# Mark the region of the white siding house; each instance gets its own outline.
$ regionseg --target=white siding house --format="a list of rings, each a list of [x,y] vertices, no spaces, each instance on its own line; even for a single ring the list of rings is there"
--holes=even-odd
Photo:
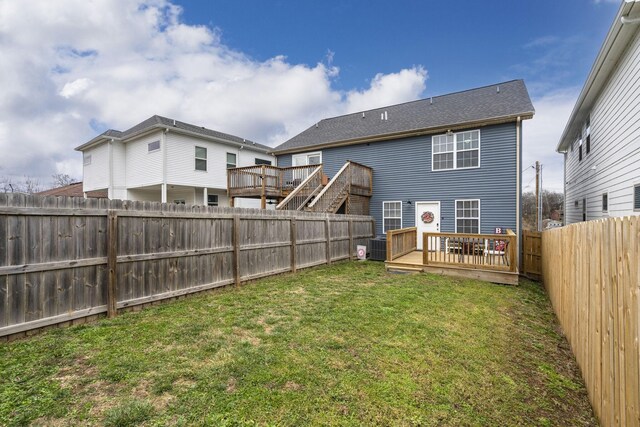
[[[610,29],[571,115],[556,151],[564,154],[565,176],[565,224],[613,216],[640,215],[640,1],[624,1]]]
[[[227,168],[253,165],[268,162],[275,165],[275,157],[268,153],[269,147],[238,137],[158,116],[154,116],[124,132],[109,130],[75,149],[83,153],[83,191],[108,190],[108,198],[141,201],[169,202],[205,205],[230,206],[227,194]],[[237,199],[236,207],[259,207],[259,200]]]

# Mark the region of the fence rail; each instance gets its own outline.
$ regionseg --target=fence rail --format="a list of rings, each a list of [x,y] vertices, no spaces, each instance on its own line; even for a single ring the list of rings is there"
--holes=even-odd
[[[29,196],[14,194],[0,194],[0,338],[47,326],[105,313],[113,315],[120,309],[285,272],[353,257],[357,244],[366,244],[374,234],[373,219],[368,216],[352,216],[286,211],[208,207],[98,199]]]
[[[542,232],[542,269],[543,281],[557,316],[572,349],[582,373],[594,411],[603,426],[640,426],[639,321],[639,298],[640,221],[638,217],[628,217],[585,222]]]

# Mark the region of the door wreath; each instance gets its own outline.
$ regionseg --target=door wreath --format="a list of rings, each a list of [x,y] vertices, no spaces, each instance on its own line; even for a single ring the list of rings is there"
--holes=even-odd
[[[425,211],[421,216],[422,222],[428,224],[432,223],[435,217],[433,212],[429,211]]]

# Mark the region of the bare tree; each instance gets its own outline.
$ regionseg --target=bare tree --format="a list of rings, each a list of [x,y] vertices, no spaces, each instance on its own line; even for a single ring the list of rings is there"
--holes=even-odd
[[[66,186],[74,183],[78,181],[70,176],[71,175],[61,173],[57,173],[52,175],[52,188],[56,188]]]
[[[22,180],[15,181],[10,177],[3,176],[5,177],[0,177],[0,191],[7,193],[24,193],[31,194],[36,193],[42,191],[42,187],[40,183],[39,179],[32,177],[28,176],[24,176]]]
[[[536,198],[534,192],[522,193],[522,212],[523,228],[528,229],[536,229]],[[547,190],[542,190],[541,198],[542,200],[542,218],[545,219],[550,218],[551,214],[554,210],[562,210],[564,201],[564,197],[563,193],[555,192]]]

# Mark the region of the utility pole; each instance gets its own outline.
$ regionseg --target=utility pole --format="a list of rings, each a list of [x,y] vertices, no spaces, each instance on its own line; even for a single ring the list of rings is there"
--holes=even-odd
[[[536,161],[535,165],[536,173],[536,179],[535,177],[536,184],[536,188],[535,192],[536,196],[536,227],[537,231],[541,231],[540,210],[540,196],[539,181],[540,169],[540,165],[539,161]]]

